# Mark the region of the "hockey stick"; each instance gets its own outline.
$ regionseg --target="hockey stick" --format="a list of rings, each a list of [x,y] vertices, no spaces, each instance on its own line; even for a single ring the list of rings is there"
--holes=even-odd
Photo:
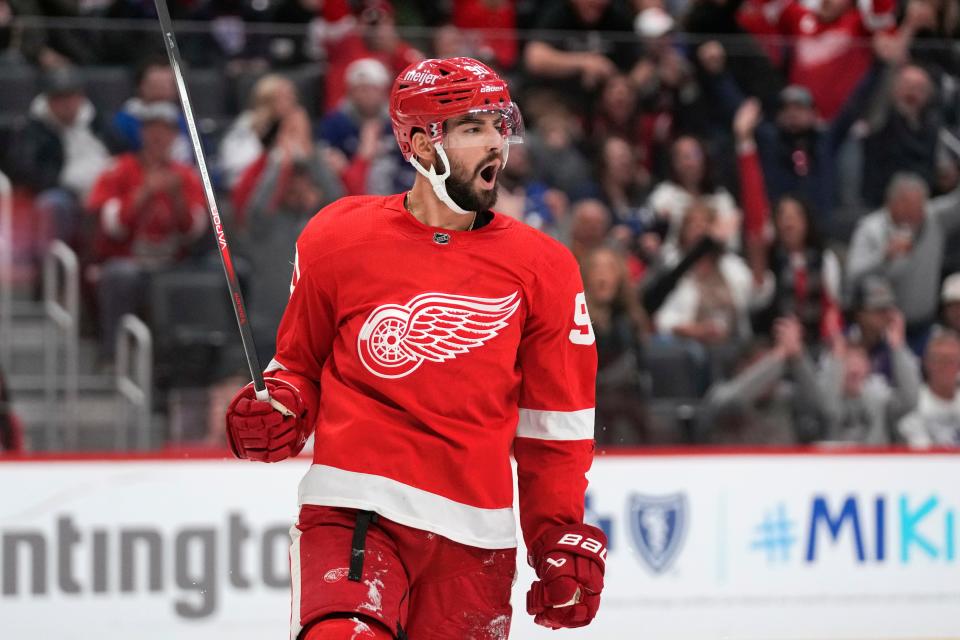
[[[191,105],[188,89],[182,72],[182,62],[166,0],[154,0],[163,34],[164,42],[175,78],[180,100],[184,113],[196,160],[200,171],[205,195],[234,311],[240,332],[243,349],[252,378],[257,400],[268,402],[284,415],[293,416],[292,412],[269,396],[256,352],[252,334],[241,291],[228,245],[206,164]]]

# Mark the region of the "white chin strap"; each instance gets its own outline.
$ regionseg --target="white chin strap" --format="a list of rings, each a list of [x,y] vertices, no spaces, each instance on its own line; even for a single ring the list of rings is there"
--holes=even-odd
[[[444,174],[436,174],[435,165],[428,169],[424,167],[419,162],[415,156],[411,156],[409,161],[416,170],[422,175],[427,178],[439,200],[456,213],[463,214],[468,214],[473,213],[462,208],[454,202],[447,192],[445,185],[445,181],[451,175],[451,167],[445,152],[441,143],[437,142],[434,145],[438,153],[439,158],[442,162],[444,167]]]
[[[415,156],[411,156],[409,162],[420,174],[427,178],[439,200],[456,213],[466,215],[474,212],[464,210],[448,195],[445,185],[445,181],[451,174],[451,167],[444,149],[440,141],[433,144],[445,169],[443,174],[437,174],[434,165],[428,169],[424,167],[419,162]],[[504,144],[502,152],[502,161],[501,170],[506,166],[509,154],[509,144]]]

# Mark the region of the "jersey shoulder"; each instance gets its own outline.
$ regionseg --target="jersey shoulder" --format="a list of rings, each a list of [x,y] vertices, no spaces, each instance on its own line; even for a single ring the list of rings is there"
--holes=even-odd
[[[311,218],[298,238],[297,245],[298,254],[302,267],[312,261],[353,246],[370,237],[370,233],[382,223],[382,215],[387,197],[374,195],[359,195],[342,197],[323,208]]]
[[[526,262],[539,273],[548,272],[567,272],[580,269],[576,259],[568,247],[558,240],[522,222],[501,214],[496,214],[503,218],[513,245],[509,249],[522,260]]]

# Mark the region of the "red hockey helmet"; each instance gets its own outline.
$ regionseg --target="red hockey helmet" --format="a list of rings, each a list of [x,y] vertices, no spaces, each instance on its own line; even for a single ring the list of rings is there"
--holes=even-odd
[[[523,125],[518,107],[511,99],[506,82],[490,67],[472,58],[458,57],[446,59],[426,59],[408,66],[396,79],[392,88],[389,107],[394,133],[404,158],[409,161],[413,156],[411,141],[415,129],[423,130],[436,145],[443,142],[443,124],[445,120],[471,112],[499,112],[502,116],[500,129],[506,144],[522,143]]]

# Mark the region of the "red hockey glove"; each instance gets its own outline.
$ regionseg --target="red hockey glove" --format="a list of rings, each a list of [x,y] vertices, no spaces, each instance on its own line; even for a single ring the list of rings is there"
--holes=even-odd
[[[235,456],[239,458],[265,462],[276,462],[298,454],[302,449],[310,432],[307,407],[298,389],[292,383],[276,378],[264,378],[272,402],[257,400],[252,382],[240,390],[230,403],[226,415],[226,426],[227,440]]]
[[[534,616],[537,624],[554,629],[581,627],[590,623],[596,614],[600,602],[607,551],[605,534],[598,528],[583,524],[560,526],[548,531],[532,546],[528,559],[540,580],[534,581],[527,595],[527,612]]]

